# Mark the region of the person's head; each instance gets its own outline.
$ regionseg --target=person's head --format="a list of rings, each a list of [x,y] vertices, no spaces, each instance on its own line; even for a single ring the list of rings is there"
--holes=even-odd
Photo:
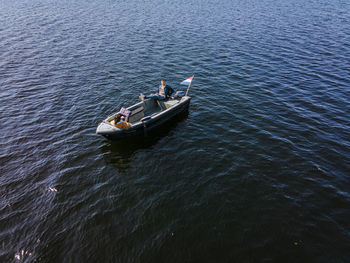
[[[117,114],[114,119],[115,123],[119,122],[121,118],[121,114]]]
[[[164,79],[161,80],[161,85],[164,86],[166,85],[166,83]]]

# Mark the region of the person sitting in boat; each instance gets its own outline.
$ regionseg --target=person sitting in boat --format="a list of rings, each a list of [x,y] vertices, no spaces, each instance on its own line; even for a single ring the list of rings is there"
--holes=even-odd
[[[161,86],[160,84],[158,93],[151,95],[146,96],[141,93],[140,97],[142,101],[143,100],[147,98],[154,98],[160,100],[164,100],[170,98],[171,94],[173,94],[174,90],[168,85],[166,83],[164,79],[161,80]]]
[[[120,114],[117,114],[114,119],[114,120],[111,121],[111,124],[118,128],[119,128],[123,129],[128,130],[131,125],[130,123],[125,121],[125,117]]]

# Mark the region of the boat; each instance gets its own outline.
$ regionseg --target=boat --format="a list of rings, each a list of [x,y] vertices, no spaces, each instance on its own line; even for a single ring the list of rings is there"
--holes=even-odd
[[[138,103],[126,108],[121,108],[121,110],[110,115],[99,124],[96,130],[97,134],[101,135],[110,140],[120,140],[128,137],[147,134],[147,132],[158,127],[178,115],[188,110],[191,98],[183,93],[179,92],[175,96],[165,100],[160,100],[156,98],[151,98],[145,99]],[[125,120],[128,124],[129,128],[117,128],[112,124],[114,119],[118,114],[124,116]]]

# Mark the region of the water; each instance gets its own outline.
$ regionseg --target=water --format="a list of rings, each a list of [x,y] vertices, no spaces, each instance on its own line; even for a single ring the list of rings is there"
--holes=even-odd
[[[350,102],[350,3],[346,1],[257,0],[123,1],[43,1],[31,0],[17,1],[1,0],[0,5],[0,210],[0,262],[350,262]],[[190,91],[193,98],[189,112],[149,135],[121,142],[110,142],[95,134],[97,124],[110,113],[138,101],[137,94],[154,92],[162,77],[175,89],[185,89],[177,84],[193,74],[195,78]]]

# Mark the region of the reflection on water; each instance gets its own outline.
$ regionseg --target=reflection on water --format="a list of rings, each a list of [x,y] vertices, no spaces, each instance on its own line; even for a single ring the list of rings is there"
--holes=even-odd
[[[139,151],[142,150],[148,149],[156,145],[156,143],[167,135],[174,129],[183,121],[188,117],[189,113],[187,111],[175,117],[171,120],[152,130],[148,132],[146,136],[142,135],[137,136],[128,138],[124,140],[118,141],[112,141],[106,140],[105,144],[101,148],[104,154],[104,156],[107,162],[111,163],[118,168],[119,172],[123,172],[130,167],[130,161],[133,155]]]
[[[73,1],[3,0],[0,4],[0,224],[0,262],[202,262],[286,262],[346,262],[350,262],[349,242],[350,168],[350,105],[349,100],[350,8],[349,1],[275,1],[269,0],[229,1]],[[194,73],[195,77],[189,93],[193,97],[189,113],[148,134],[119,142],[110,142],[95,133],[97,123],[121,105],[131,105],[140,93],[156,93],[161,77],[175,89],[187,91],[179,83]]]

